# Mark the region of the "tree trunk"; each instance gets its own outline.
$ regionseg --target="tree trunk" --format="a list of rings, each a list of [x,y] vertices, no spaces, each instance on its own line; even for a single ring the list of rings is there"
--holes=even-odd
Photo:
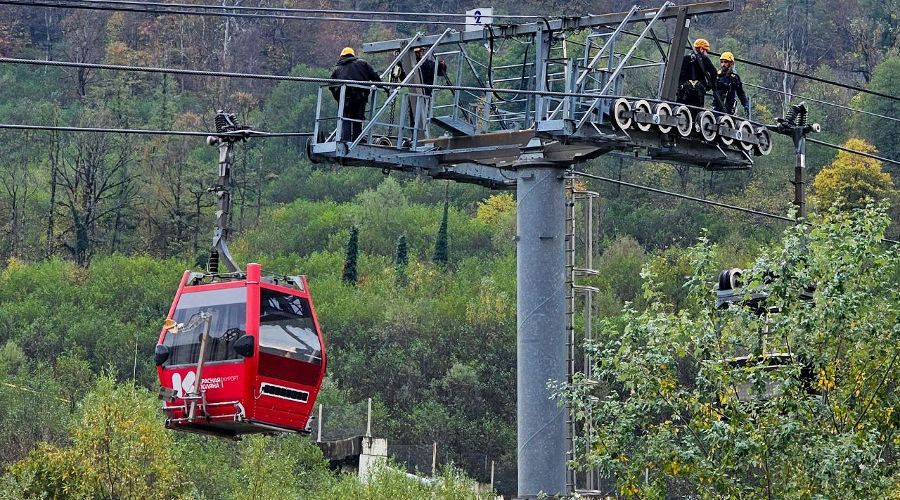
[[[57,178],[59,166],[59,141],[56,133],[52,133],[49,153],[51,166],[50,195],[48,213],[47,238],[46,243],[45,258],[52,257],[54,247],[53,243],[54,231],[56,199]]]

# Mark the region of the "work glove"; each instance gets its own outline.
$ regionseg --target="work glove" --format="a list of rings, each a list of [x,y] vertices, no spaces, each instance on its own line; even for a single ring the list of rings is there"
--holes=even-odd
[[[748,118],[750,118],[750,107],[748,106],[744,106],[745,116]]]

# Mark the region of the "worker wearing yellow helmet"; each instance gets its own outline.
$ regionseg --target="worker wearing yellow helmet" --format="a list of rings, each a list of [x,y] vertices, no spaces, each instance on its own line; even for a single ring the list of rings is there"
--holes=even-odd
[[[740,76],[734,70],[735,58],[732,52],[725,51],[721,54],[720,59],[721,68],[718,73],[717,77],[716,92],[718,99],[714,99],[715,111],[731,114],[735,114],[737,101],[739,100],[745,112],[746,117],[750,119],[750,105],[749,100],[744,90]]]
[[[365,112],[369,96],[369,90],[361,86],[347,86],[344,95],[341,134],[339,140],[348,142],[356,139],[360,134],[366,117]],[[331,75],[331,79],[342,80],[353,80],[363,82],[382,82],[380,76],[368,62],[356,57],[354,49],[350,47],[346,47],[341,51],[339,59]],[[334,84],[329,89],[336,101],[340,101],[341,85]]]
[[[684,56],[679,77],[679,84],[677,96],[677,101],[690,106],[703,107],[706,91],[715,91],[717,75],[716,69],[707,54],[711,48],[710,43],[705,39],[700,38],[694,41],[692,52]]]

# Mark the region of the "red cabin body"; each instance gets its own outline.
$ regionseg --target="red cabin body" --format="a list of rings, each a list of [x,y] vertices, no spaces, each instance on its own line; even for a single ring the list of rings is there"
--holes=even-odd
[[[185,272],[168,316],[178,324],[177,328],[162,329],[156,351],[156,359],[167,428],[235,437],[242,434],[266,432],[308,432],[308,423],[326,368],[325,347],[304,276],[280,279],[261,278],[259,264],[248,264],[246,279],[202,283],[203,274]],[[204,332],[208,327],[204,360],[199,364]],[[198,370],[203,380],[196,380]]]

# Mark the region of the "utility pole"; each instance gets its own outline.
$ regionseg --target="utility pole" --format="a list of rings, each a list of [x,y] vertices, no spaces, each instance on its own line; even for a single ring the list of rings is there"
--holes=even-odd
[[[794,204],[797,208],[799,218],[805,219],[807,215],[806,190],[806,163],[805,159],[806,135],[812,132],[820,132],[821,128],[818,123],[808,124],[807,119],[808,111],[804,102],[792,106],[786,117],[777,119],[778,125],[768,127],[778,133],[791,137],[795,151],[795,164],[793,186],[794,184]]]

